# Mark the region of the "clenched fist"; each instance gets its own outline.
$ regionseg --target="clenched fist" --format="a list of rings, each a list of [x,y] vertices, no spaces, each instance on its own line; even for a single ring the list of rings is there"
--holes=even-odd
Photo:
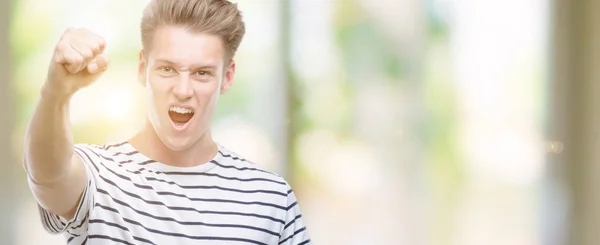
[[[85,29],[81,29],[69,28],[63,35],[55,48],[53,58],[49,68],[47,80],[44,89],[55,95],[64,96],[70,96],[80,89],[89,85],[95,81],[106,69],[108,65],[108,57],[104,54],[105,42],[103,38]]]

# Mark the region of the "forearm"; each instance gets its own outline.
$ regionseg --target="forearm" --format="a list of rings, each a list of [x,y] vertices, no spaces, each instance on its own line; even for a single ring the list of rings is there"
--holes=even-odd
[[[41,97],[29,123],[26,134],[24,150],[24,162],[26,170],[33,182],[37,184],[52,184],[64,178],[69,172],[74,151],[74,146],[72,134],[70,127],[69,108],[69,101],[71,96],[66,96],[54,94],[48,91],[48,89],[42,89]]]

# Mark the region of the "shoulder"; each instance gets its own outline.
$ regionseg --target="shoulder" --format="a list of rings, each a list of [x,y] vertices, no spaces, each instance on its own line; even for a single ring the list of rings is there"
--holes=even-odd
[[[98,162],[102,157],[106,155],[103,146],[95,144],[85,143],[79,143],[74,145],[74,149],[76,154],[78,154],[81,159],[85,162]]]
[[[123,163],[122,158],[127,155],[126,149],[123,148],[126,142],[119,142],[117,143],[112,143],[103,145],[90,143],[78,143],[74,145],[75,152],[80,158],[83,162],[89,165],[92,165],[96,170],[109,167],[114,167],[114,163]]]
[[[74,145],[76,153],[81,154],[92,154],[98,157],[108,158],[116,155],[123,154],[123,147],[127,142],[118,142],[116,143],[110,143],[102,145],[98,144],[88,143],[78,143]]]
[[[214,162],[220,170],[228,173],[228,175],[234,175],[249,181],[258,181],[286,192],[287,193],[290,188],[288,183],[283,176],[273,171],[268,170],[259,164],[247,159],[238,153],[220,145]]]

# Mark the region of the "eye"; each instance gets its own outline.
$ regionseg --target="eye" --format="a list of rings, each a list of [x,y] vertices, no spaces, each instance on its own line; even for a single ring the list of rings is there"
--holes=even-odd
[[[199,71],[195,73],[197,74],[195,75],[202,76],[206,76],[209,74],[205,71]]]
[[[173,68],[171,67],[162,67],[161,66],[160,71],[166,73],[171,73],[173,72]]]

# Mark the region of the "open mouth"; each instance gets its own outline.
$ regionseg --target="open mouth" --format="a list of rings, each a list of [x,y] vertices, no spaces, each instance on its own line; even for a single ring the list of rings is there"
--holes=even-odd
[[[194,114],[194,112],[191,108],[187,108],[175,106],[170,107],[170,108],[168,113],[171,120],[172,120],[176,127],[182,127],[191,120]]]

